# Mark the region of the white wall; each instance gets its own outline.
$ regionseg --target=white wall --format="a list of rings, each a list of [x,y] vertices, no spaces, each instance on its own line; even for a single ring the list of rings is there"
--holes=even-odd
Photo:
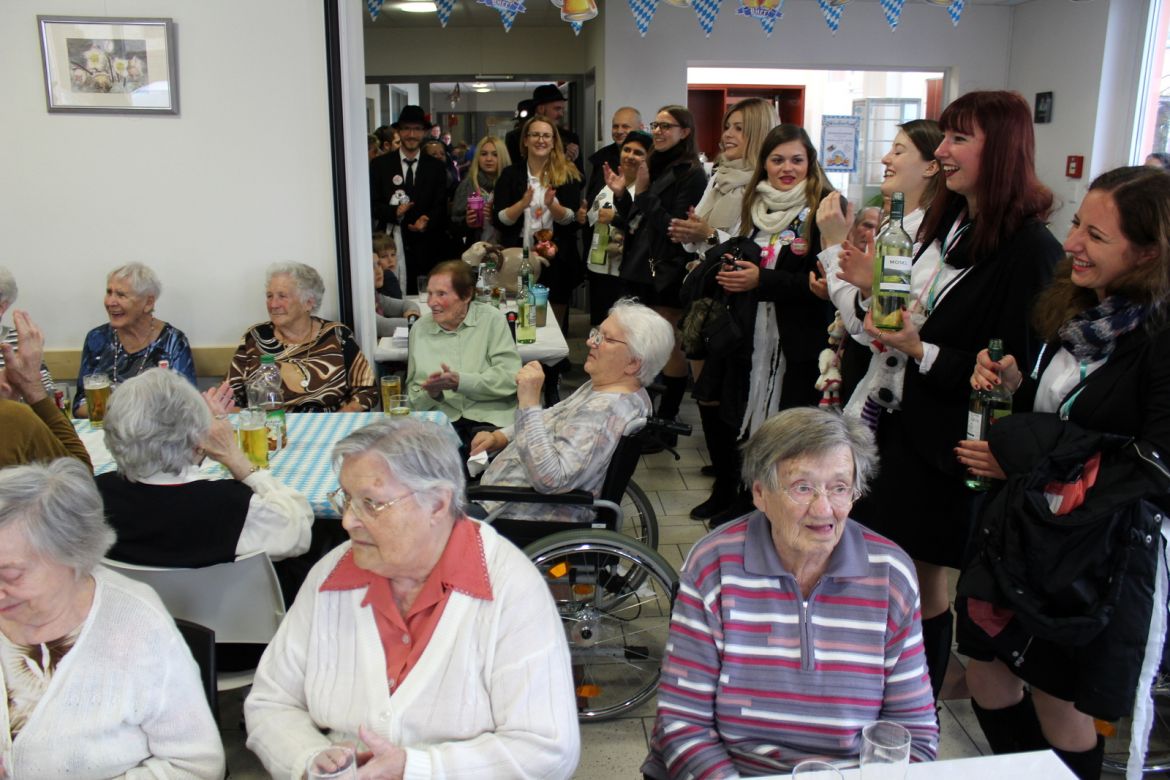
[[[483,28],[454,27],[443,29],[436,23],[434,28],[401,28],[387,27],[367,28],[365,32],[366,50],[365,55],[366,73],[371,77],[384,76],[459,74],[507,74],[580,73],[585,70],[585,32],[578,38],[564,22],[548,27],[515,27],[508,33],[500,25]],[[601,24],[601,17],[585,25]]]
[[[855,69],[950,69],[950,90],[953,95],[979,88],[1003,88],[1007,81],[1007,64],[1011,41],[1011,8],[968,4],[958,27],[953,27],[944,9],[907,2],[897,32],[889,32],[878,3],[853,3],[845,8],[843,24],[835,36],[830,33],[814,0],[788,0],[772,37],[767,39],[756,21],[735,15],[736,3],[725,2],[710,38],[705,37],[691,10],[660,4],[646,38],[640,38],[623,3],[611,0],[606,8],[619,14],[605,26],[605,77],[602,86],[607,111],[624,104],[635,105],[647,116],[665,103],[686,103],[687,66],[832,68]]]
[[[6,0],[0,4],[0,57],[6,76],[0,80],[0,105],[4,105],[0,149],[0,229],[4,238],[0,261],[12,269],[22,289],[18,306],[29,309],[44,328],[49,348],[79,348],[88,329],[107,320],[101,303],[106,271],[133,259],[151,264],[165,284],[157,313],[186,332],[194,346],[233,345],[247,325],[265,318],[263,270],[273,260],[298,260],[317,266],[327,283],[326,317],[335,313],[336,283],[322,5],[319,0],[284,0],[276,13],[269,4],[214,0],[195,3],[178,0]],[[176,117],[85,116],[46,113],[36,14],[171,17],[177,22],[181,115]]]

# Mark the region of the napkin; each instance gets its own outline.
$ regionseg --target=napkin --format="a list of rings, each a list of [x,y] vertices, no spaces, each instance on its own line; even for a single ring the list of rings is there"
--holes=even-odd
[[[468,472],[471,477],[477,476],[487,469],[489,458],[486,449],[468,458],[466,465]]]

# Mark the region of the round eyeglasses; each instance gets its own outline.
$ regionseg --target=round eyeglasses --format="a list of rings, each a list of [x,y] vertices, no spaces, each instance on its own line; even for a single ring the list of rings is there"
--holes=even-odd
[[[597,327],[592,328],[586,340],[586,345],[600,346],[602,342],[608,343],[628,345],[628,342],[612,338],[604,335]]]
[[[543,133],[529,132],[527,135],[528,138],[535,140],[541,140],[548,141],[554,138],[553,134],[549,133]]]
[[[681,127],[681,125],[677,123],[664,122],[658,121],[654,121],[649,123],[650,130],[658,130],[667,131],[674,128]]]
[[[827,486],[816,486],[807,482],[797,482],[781,489],[790,500],[801,506],[810,506],[816,501],[818,496],[824,496],[832,506],[839,508],[847,507],[859,496],[859,492],[851,484],[839,483]]]
[[[380,503],[364,498],[355,503],[352,498],[344,489],[339,488],[328,493],[327,497],[331,506],[342,516],[351,508],[359,519],[366,520],[372,519],[382,512],[409,497],[415,495],[413,491],[390,501]]]

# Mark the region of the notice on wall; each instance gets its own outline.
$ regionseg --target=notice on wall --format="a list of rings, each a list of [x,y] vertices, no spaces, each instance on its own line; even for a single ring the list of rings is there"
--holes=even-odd
[[[856,172],[858,155],[860,126],[861,118],[857,116],[825,115],[822,118],[822,135],[820,149],[820,155],[823,168],[828,172]]]

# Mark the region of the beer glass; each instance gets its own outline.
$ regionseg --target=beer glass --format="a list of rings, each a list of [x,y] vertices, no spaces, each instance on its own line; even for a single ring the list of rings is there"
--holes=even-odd
[[[820,760],[810,759],[799,762],[792,770],[791,777],[795,780],[842,780],[842,773],[830,763]]]
[[[83,385],[86,397],[86,402],[89,418],[93,427],[98,428],[104,427],[104,419],[111,391],[111,383],[108,375],[101,373],[87,374],[83,379]]]
[[[398,394],[389,397],[389,403],[385,408],[385,413],[392,416],[404,416],[409,415],[411,410],[409,403],[408,396],[404,394]]]
[[[863,727],[860,760],[862,780],[904,780],[909,764],[911,737],[910,732],[900,724],[888,721],[877,721]]]
[[[251,463],[258,468],[266,468],[268,464],[268,439],[267,414],[264,409],[257,407],[251,407],[239,412],[239,426],[242,448]]]
[[[389,414],[392,407],[391,400],[392,398],[401,394],[402,390],[401,378],[396,375],[387,375],[380,378],[380,388],[382,405],[384,414]]]

